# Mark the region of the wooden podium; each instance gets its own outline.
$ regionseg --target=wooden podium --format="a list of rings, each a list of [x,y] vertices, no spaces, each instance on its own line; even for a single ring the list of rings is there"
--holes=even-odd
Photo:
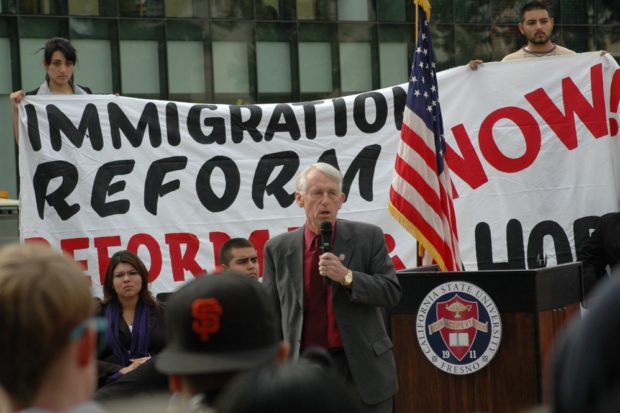
[[[452,272],[444,273],[407,270],[398,273],[403,292],[400,304],[389,311],[390,328],[398,371],[400,389],[394,401],[395,413],[434,412],[448,413],[487,412],[517,412],[544,402],[547,394],[545,379],[547,362],[554,337],[567,320],[579,311],[582,296],[581,263],[572,263],[534,270],[519,270]],[[416,336],[416,315],[421,302],[427,294],[437,286],[449,281],[464,281],[474,284],[483,290],[493,299],[501,315],[502,327],[502,338],[498,351],[488,365],[472,374],[459,376],[446,373],[434,366],[422,352]]]

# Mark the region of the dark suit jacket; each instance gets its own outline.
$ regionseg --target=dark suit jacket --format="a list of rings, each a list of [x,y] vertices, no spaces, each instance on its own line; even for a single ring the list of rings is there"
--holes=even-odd
[[[165,344],[164,331],[164,307],[161,303],[157,308],[149,307],[149,353],[153,356],[159,353],[163,348]],[[123,367],[115,357],[111,347],[107,345],[98,357],[98,366],[99,386],[104,385],[108,376],[115,373]],[[122,316],[119,323],[119,338],[124,345],[129,348],[131,344],[131,334],[127,325]],[[97,315],[105,318],[105,312],[106,306],[104,305],[97,310]]]
[[[591,236],[584,244],[583,248],[577,252],[578,260],[582,261],[583,267],[583,273],[584,293],[586,296],[600,279],[608,276],[606,267],[614,268],[620,260],[620,212],[606,214],[601,217]]]
[[[361,398],[366,404],[376,404],[393,396],[398,390],[397,376],[391,341],[387,333],[380,307],[388,308],[397,305],[401,295],[401,289],[384,241],[383,232],[376,226],[364,223],[341,220],[337,220],[333,251],[335,255],[345,254],[343,264],[353,272],[353,284],[351,290],[332,281],[332,297],[334,313],[341,335],[350,371]],[[303,227],[270,239],[265,246],[263,276],[263,283],[272,295],[281,320],[282,336],[291,346],[293,357],[299,357],[303,319],[303,255]]]

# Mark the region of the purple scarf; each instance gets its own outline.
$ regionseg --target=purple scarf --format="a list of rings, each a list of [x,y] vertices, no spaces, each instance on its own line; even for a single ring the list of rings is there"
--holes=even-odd
[[[131,331],[132,336],[130,349],[127,349],[119,339],[121,312],[119,304],[115,299],[108,303],[105,314],[109,327],[107,331],[107,343],[112,349],[114,355],[118,362],[123,366],[128,366],[131,359],[149,356],[148,350],[150,342],[149,327],[149,307],[141,300],[138,301],[135,312],[133,327]]]

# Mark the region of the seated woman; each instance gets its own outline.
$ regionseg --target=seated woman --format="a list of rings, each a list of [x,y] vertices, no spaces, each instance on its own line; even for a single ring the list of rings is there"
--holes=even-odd
[[[102,304],[96,314],[105,317],[109,323],[106,345],[99,357],[99,387],[116,381],[122,377],[148,363],[152,356],[158,353],[164,347],[164,317],[163,306],[156,302],[148,288],[149,275],[144,264],[137,255],[130,251],[124,250],[114,254],[111,258],[105,274]]]
[[[21,90],[16,91],[10,94],[10,99],[12,106],[13,123],[16,142],[19,143],[18,129],[18,105],[25,95],[73,94],[77,95],[92,94],[89,88],[75,84],[73,75],[74,67],[77,62],[77,51],[67,39],[57,37],[48,40],[43,49],[44,53],[43,65],[46,71],[45,81],[38,88],[28,92]]]

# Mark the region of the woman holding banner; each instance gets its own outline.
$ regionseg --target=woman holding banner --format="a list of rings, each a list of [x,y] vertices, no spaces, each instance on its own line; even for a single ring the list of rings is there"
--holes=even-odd
[[[67,39],[57,37],[48,40],[43,49],[44,53],[43,64],[46,70],[46,74],[45,81],[37,88],[28,92],[21,90],[16,91],[10,94],[12,109],[13,123],[15,134],[16,142],[19,143],[18,107],[19,102],[27,95],[45,95],[56,94],[79,95],[92,94],[91,90],[87,87],[75,84],[73,73],[75,65],[77,62],[77,51]]]
[[[128,374],[151,364],[151,357],[159,352],[164,346],[164,307],[154,299],[148,288],[149,276],[146,267],[137,255],[130,251],[124,250],[116,253],[112,256],[105,273],[102,304],[97,312],[99,316],[105,317],[109,324],[105,348],[99,357],[99,387],[112,383]]]

